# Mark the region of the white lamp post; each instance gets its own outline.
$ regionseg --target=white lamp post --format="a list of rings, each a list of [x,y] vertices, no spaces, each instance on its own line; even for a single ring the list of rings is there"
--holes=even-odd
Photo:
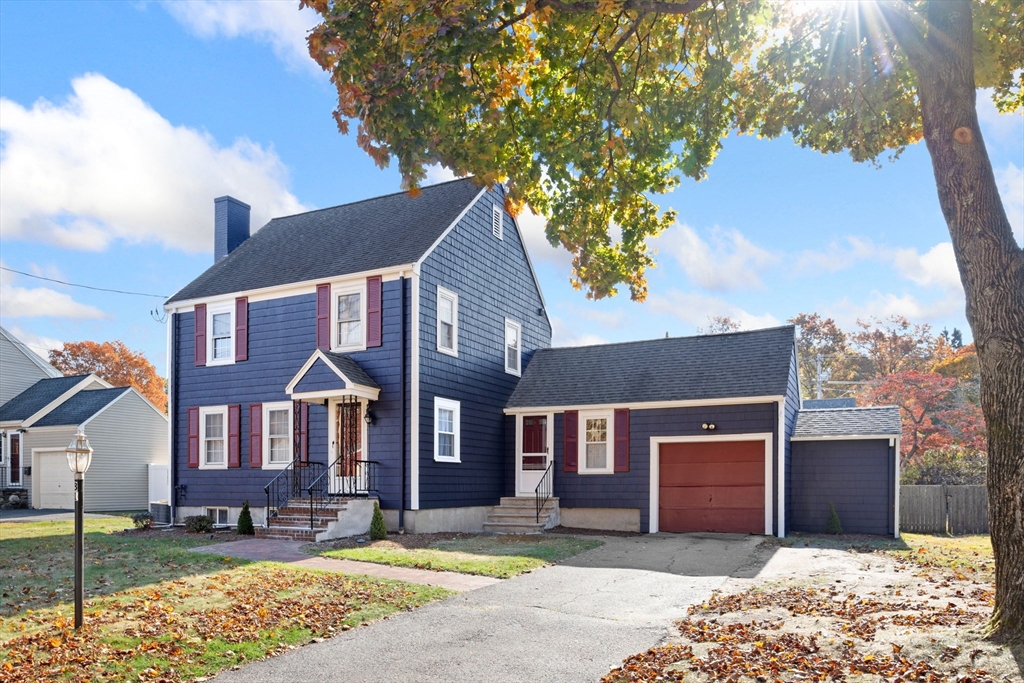
[[[78,431],[66,450],[67,459],[69,467],[74,474],[75,484],[75,535],[74,548],[75,556],[74,560],[75,580],[74,588],[75,596],[75,629],[80,629],[83,624],[84,576],[84,507],[83,492],[84,476],[90,465],[93,451],[83,430],[80,426]]]

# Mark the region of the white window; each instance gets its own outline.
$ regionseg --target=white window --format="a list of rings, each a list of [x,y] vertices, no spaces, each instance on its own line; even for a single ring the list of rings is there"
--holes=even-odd
[[[224,304],[208,305],[207,312],[208,347],[207,365],[230,364],[234,362],[234,303],[225,303]]]
[[[334,350],[361,350],[365,348],[366,297],[363,285],[351,287],[335,287],[333,291],[333,299],[334,305],[332,311]]]
[[[263,403],[263,444],[264,460],[263,469],[277,469],[286,467],[293,460],[292,445],[292,405],[289,401],[279,403]]]
[[[227,468],[227,407],[223,406],[200,408],[200,445],[201,451],[200,468],[219,469]]]
[[[451,462],[460,462],[460,402],[439,397],[435,397],[434,421],[435,425],[435,442],[434,457],[436,461]]]
[[[443,353],[457,356],[458,348],[458,295],[453,292],[438,286],[437,291],[437,349]]]
[[[517,376],[521,376],[521,325],[517,322],[506,319],[505,324],[505,343],[504,347],[505,367],[506,372]]]
[[[503,210],[501,206],[497,204],[492,204],[492,233],[494,237],[500,240],[503,239]]]
[[[215,526],[228,526],[228,509],[225,507],[207,507],[205,510],[205,514],[212,519]]]
[[[613,436],[612,416],[606,413],[588,413],[580,412],[579,417],[580,438],[579,443],[579,472],[585,474],[600,474],[613,472],[613,460],[610,445],[614,443]]]

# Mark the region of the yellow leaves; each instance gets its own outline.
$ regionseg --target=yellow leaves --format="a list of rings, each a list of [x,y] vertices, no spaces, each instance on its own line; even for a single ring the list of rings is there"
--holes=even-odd
[[[47,640],[48,645],[53,649],[59,648],[63,644],[62,638],[54,637]]]
[[[598,13],[604,16],[610,16],[619,12],[620,12],[623,4],[622,0],[598,0],[597,8]]]

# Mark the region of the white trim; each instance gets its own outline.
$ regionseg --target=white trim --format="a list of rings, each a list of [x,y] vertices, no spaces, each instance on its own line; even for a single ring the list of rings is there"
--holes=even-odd
[[[895,436],[894,455],[895,485],[894,508],[894,538],[900,538],[900,478],[901,466],[900,435]]]
[[[785,420],[786,401],[784,400],[778,404],[777,453],[776,461],[778,470],[777,483],[777,494],[776,498],[778,502],[777,508],[778,526],[776,535],[780,538],[785,538],[785,431],[786,427]]]
[[[436,350],[441,353],[457,357],[458,353],[459,320],[458,311],[458,294],[438,284],[436,290],[435,307],[436,329]],[[441,336],[440,301],[442,297],[450,300],[452,304],[453,346],[449,348],[441,346]]]
[[[338,368],[332,362],[324,353],[322,349],[317,349],[303,365],[285,387],[285,392],[295,399],[306,400],[328,398],[349,394],[377,400],[379,396],[380,390],[375,388],[359,384],[351,380]],[[321,360],[341,379],[345,386],[344,390],[327,390],[312,392],[295,392],[294,389],[317,360]]]
[[[826,441],[849,440],[891,440],[896,436],[892,434],[869,434],[865,435],[849,434],[844,435],[812,436],[804,436],[800,437],[796,436],[791,437],[789,441]]]
[[[8,430],[5,436],[6,442],[4,451],[6,455],[5,460],[6,468],[8,472],[7,484],[9,488],[24,488],[25,446],[24,432],[17,432],[12,430]],[[11,482],[10,475],[11,469],[10,464],[11,444],[11,438],[17,435],[19,442],[19,475],[19,480],[16,484]],[[34,470],[34,460],[30,466]],[[37,478],[33,477],[33,483]]]
[[[526,258],[531,274],[533,278],[538,295],[541,301],[542,308],[545,318],[548,322],[549,328],[553,327],[550,316],[548,314],[542,289],[524,240],[522,232],[519,226],[517,218],[513,214],[512,222],[517,234],[521,248]]]
[[[216,366],[231,365],[235,363],[235,303],[233,298],[232,300],[208,304],[206,312],[206,342],[207,350],[205,366]],[[229,314],[229,357],[218,359],[214,357],[214,346],[213,321],[214,315],[222,315]]]
[[[167,361],[165,378],[166,382],[168,399],[167,426],[167,448],[169,471],[169,495],[170,519],[174,521],[176,512],[175,508],[176,498],[173,485],[175,478],[175,451],[173,446],[174,442],[174,394],[176,388],[173,381],[176,355],[176,340],[173,335],[175,322],[176,309],[171,309],[167,314],[166,322],[167,328]]]
[[[311,392],[295,392],[290,394],[293,400],[314,401],[321,401],[325,399],[338,398],[344,396],[353,396],[368,399],[373,401],[378,400],[379,390],[354,386],[353,388],[349,388],[338,390],[327,390]]]
[[[496,203],[492,203],[491,222],[491,232],[493,237],[499,240],[503,240],[504,210],[503,206]]]
[[[414,274],[418,276],[420,267],[424,262],[444,240],[454,228],[458,225],[468,212],[480,199],[488,190],[485,185],[478,193],[464,208],[446,229],[424,253],[414,262],[413,266]]]
[[[327,282],[332,284],[363,279],[374,276],[382,276],[382,283],[395,280],[411,267],[412,263],[403,265],[338,275],[330,278],[322,278],[247,290],[231,293],[232,297],[246,297],[251,303],[295,296],[315,294],[317,285]],[[224,299],[225,293],[179,301],[164,305],[164,310],[184,313],[193,311],[195,305],[215,303]]]
[[[410,431],[409,441],[410,455],[409,479],[410,493],[409,506],[411,510],[419,510],[419,496],[420,442],[422,437],[419,430],[420,424],[420,379],[419,374],[420,340],[420,279],[418,264],[414,266],[411,278],[411,320],[410,343],[410,404],[409,409]]]
[[[228,405],[220,406],[207,406],[199,408],[199,469],[206,469],[219,470],[228,468],[229,452],[229,426]],[[222,439],[224,444],[223,457],[223,463],[208,464],[206,449],[206,416],[212,414],[221,414],[223,418],[223,434]]]
[[[515,414],[574,411],[593,410],[603,410],[625,408],[636,410],[727,405],[766,404],[784,401],[785,396],[760,396],[758,397],[749,397],[714,399],[631,402],[596,404],[589,405],[584,404],[553,406],[515,407],[503,409],[505,414]]]
[[[88,387],[92,382],[96,382],[100,384],[105,388],[115,388],[110,384],[94,374],[90,374],[85,377],[79,382],[52,401],[38,411],[19,423],[22,428],[27,428],[73,396]]]
[[[526,415],[518,414],[515,417],[515,487],[514,496],[519,497],[533,496],[533,492],[521,491],[521,482],[523,449],[523,420]],[[531,413],[530,416],[546,416],[546,443],[548,463],[552,463],[554,459],[554,413]]]
[[[690,436],[650,436],[650,480],[649,533],[657,533],[659,529],[660,477],[660,445],[664,443],[687,443],[760,441],[764,440],[765,447],[765,536],[772,536],[773,499],[771,483],[772,471],[772,443],[773,435],[769,433],[751,433],[747,434],[730,434]]]
[[[330,339],[332,352],[341,353],[347,353],[365,350],[368,327],[367,310],[367,288],[365,279],[360,282],[343,283],[331,285],[331,300],[330,318],[331,332]],[[338,331],[338,299],[344,295],[358,294],[360,298],[360,316],[359,321],[361,334],[359,344],[340,345]]]
[[[504,321],[503,362],[505,373],[520,377],[522,373],[522,351],[523,345],[522,324],[505,316]],[[518,355],[516,368],[510,369],[508,363],[508,352],[509,348],[508,341],[508,334],[510,326],[516,329],[516,334]]]
[[[434,419],[433,424],[434,446],[434,460],[438,462],[455,463],[461,463],[460,439],[461,433],[461,402],[435,395],[434,402]],[[441,456],[439,452],[439,413],[442,409],[451,411],[453,415],[453,457]]]
[[[61,377],[62,373],[44,360],[0,325],[0,334],[10,342],[24,355],[34,364],[47,375],[51,378]]]
[[[341,400],[336,397],[328,400],[327,405],[328,435],[328,464],[332,463],[338,456],[337,449],[333,447],[338,440],[336,412]],[[370,458],[369,451],[369,427],[362,418],[368,409],[368,401],[361,398],[358,402],[360,419],[359,418],[361,458],[365,460]],[[338,493],[337,478],[333,473],[328,473],[330,493]],[[365,483],[361,482],[357,485],[362,488]]]
[[[577,465],[577,475],[608,475],[614,473],[614,411],[598,411],[591,410],[578,412]],[[606,438],[605,442],[606,454],[606,465],[602,468],[587,468],[586,463],[586,419],[606,419]]]
[[[31,465],[33,473],[30,492],[31,506],[32,509],[42,509],[41,495],[40,491],[42,480],[38,461],[40,456],[44,454],[57,454],[66,455],[66,450],[61,448],[49,447],[41,447],[37,448],[32,448],[30,453]],[[24,453],[21,453],[22,467],[24,467]],[[71,475],[70,469],[68,469],[69,475]]]
[[[283,402],[271,402],[263,403],[261,419],[262,423],[261,436],[261,469],[274,470],[286,469],[292,463],[291,442],[293,434],[293,404],[290,400]],[[270,458],[271,454],[270,441],[270,424],[269,413],[273,410],[277,411],[284,410],[288,416],[288,427],[286,435],[289,440],[289,456],[284,462],[273,463]]]

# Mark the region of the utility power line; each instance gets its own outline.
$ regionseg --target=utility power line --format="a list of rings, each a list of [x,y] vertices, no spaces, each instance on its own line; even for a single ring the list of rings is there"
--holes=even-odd
[[[162,295],[105,288],[73,283],[46,277],[40,276],[9,268],[5,266],[0,266],[0,270],[2,270],[37,279],[55,283],[73,287],[77,287],[92,290],[127,295],[166,299],[167,295]]]

